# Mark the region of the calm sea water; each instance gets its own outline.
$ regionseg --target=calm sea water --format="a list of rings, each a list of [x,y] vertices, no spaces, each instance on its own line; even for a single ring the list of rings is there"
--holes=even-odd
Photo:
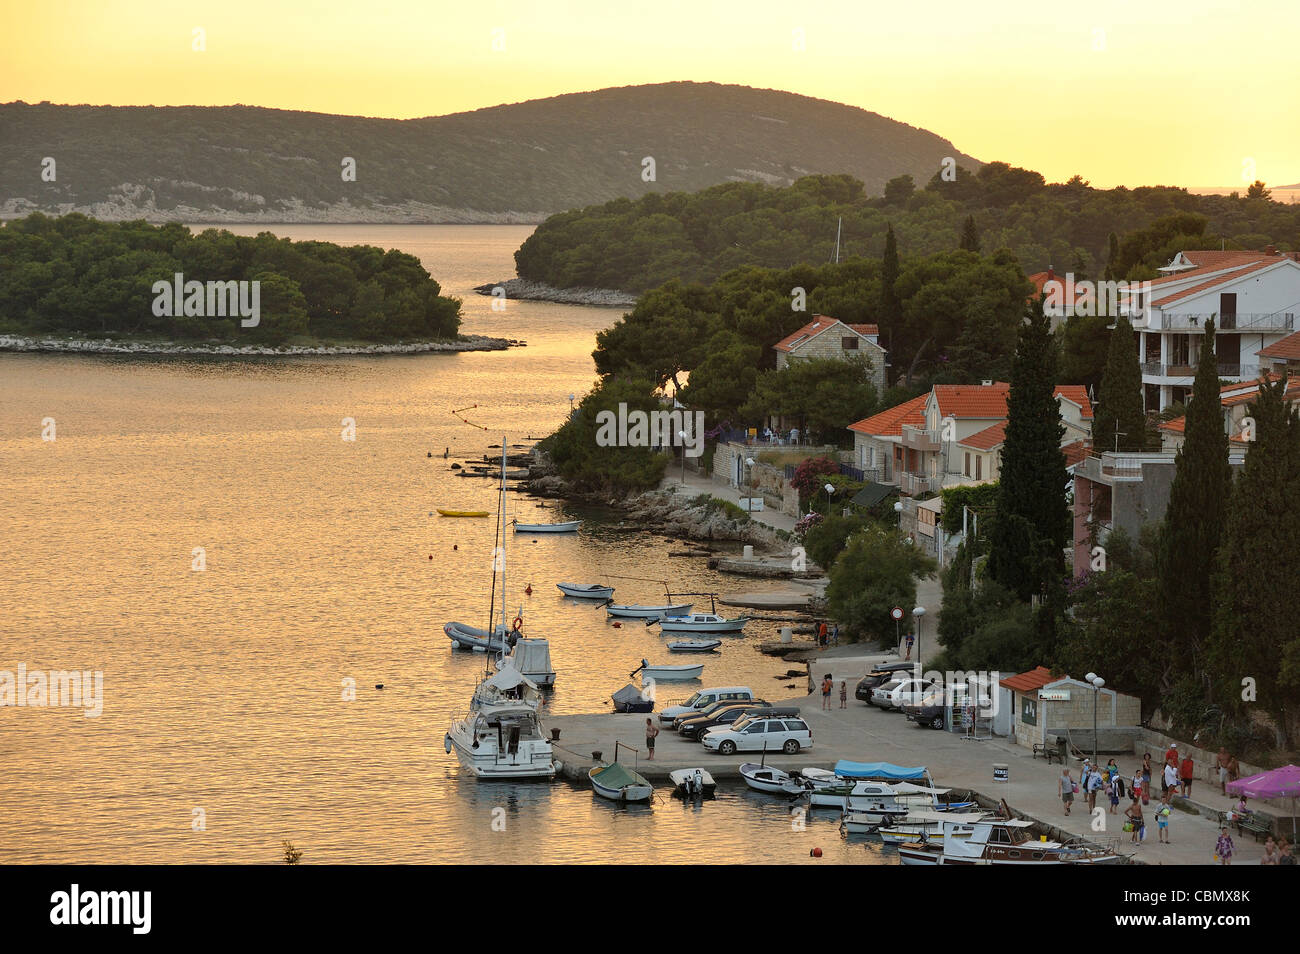
[[[500,353],[240,361],[0,355],[0,528],[0,670],[103,670],[104,714],[89,719],[76,709],[0,707],[0,862],[277,862],[286,837],[312,862],[800,862],[816,844],[832,862],[892,863],[877,846],[840,840],[834,813],[817,814],[798,832],[780,802],[733,787],[699,808],[662,800],[649,808],[617,809],[566,783],[484,784],[464,775],[442,744],[445,727],[464,708],[484,657],[452,651],[440,627],[449,618],[486,624],[493,523],[430,516],[435,507],[495,510],[493,483],[456,477],[438,454],[478,458],[505,434],[511,444],[550,433],[593,380],[593,336],[620,316],[610,309],[513,302],[500,314],[470,288],[514,274],[512,253],[531,228],[511,226],[290,226],[276,230],[293,237],[400,248],[417,255],[449,294],[464,298],[465,331],[525,339],[529,346]],[[678,590],[733,590],[745,584],[710,572],[699,559],[670,558],[664,537],[616,532],[606,516],[512,493],[511,512],[524,521],[589,520],[580,537],[511,540],[507,556],[509,615],[522,606],[529,634],[549,637],[559,677],[548,712],[601,711],[641,658],[669,659],[657,629],[609,627],[602,611],[559,596],[556,580],[593,581],[610,574],[671,581]],[[707,684],[745,684],[776,694],[785,665],[752,649],[776,624],[757,625],[706,663]],[[657,583],[613,579],[628,602],[658,598]],[[55,419],[56,441],[40,440],[44,418]],[[356,420],[356,440],[342,440],[343,418]],[[451,411],[474,406],[463,414],[487,431],[461,424]],[[670,705],[693,688],[660,691]],[[192,570],[195,548],[203,548],[206,570]],[[504,832],[491,825],[498,807],[506,809]],[[356,680],[356,701],[343,699],[347,679]]]

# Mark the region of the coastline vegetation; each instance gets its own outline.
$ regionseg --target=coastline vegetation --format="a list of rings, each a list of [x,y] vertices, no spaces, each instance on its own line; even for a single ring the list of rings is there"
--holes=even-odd
[[[0,274],[0,334],[43,335],[254,345],[307,344],[327,342],[378,343],[456,339],[460,323],[460,301],[440,295],[441,288],[412,254],[368,246],[345,247],[325,242],[296,242],[265,232],[251,238],[212,228],[196,235],[179,222],[155,227],[145,222],[106,223],[76,213],[56,218],[34,213],[0,228],[0,259],[8,265]],[[178,272],[189,282],[259,282],[259,315],[255,326],[242,326],[240,317],[157,313],[155,283],[172,284]]]

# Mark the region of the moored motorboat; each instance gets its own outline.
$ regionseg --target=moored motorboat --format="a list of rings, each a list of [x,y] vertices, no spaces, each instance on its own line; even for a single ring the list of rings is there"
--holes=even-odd
[[[672,771],[668,775],[674,786],[674,794],[684,798],[705,798],[714,796],[716,788],[716,783],[709,772],[701,768],[689,768]]]
[[[699,653],[712,652],[722,645],[721,640],[683,640],[668,643],[669,652],[684,653]]]
[[[498,625],[493,631],[471,626],[463,623],[453,621],[444,624],[444,631],[457,647],[474,651],[503,653],[508,651],[513,638],[513,632],[503,624]]]
[[[625,713],[641,713],[652,712],[654,708],[654,701],[653,697],[630,683],[613,694],[611,698],[616,712]]]
[[[790,796],[798,796],[805,791],[803,784],[784,771],[773,767],[768,767],[761,763],[742,763],[739,768],[740,774],[749,787],[761,792]]]
[[[451,725],[444,738],[446,752],[455,751],[461,765],[478,777],[507,779],[550,778],[555,772],[551,742],[544,737],[537,713],[537,687],[519,673],[508,668],[479,684],[475,689],[468,714]]]
[[[1084,844],[1067,844],[1045,840],[1033,840],[1028,830],[1033,823],[1020,819],[985,819],[974,823],[968,838],[948,838],[953,822],[944,823],[944,836],[937,842],[930,840],[905,843],[898,848],[901,864],[910,866],[931,865],[983,865],[1105,864],[1123,862],[1123,856],[1106,848]]]
[[[656,605],[646,604],[612,604],[606,607],[608,615],[612,617],[649,619],[653,620],[666,615],[682,615],[689,612],[694,604],[687,603],[683,604],[660,604]]]
[[[664,615],[656,621],[663,632],[714,633],[740,633],[751,619],[747,617],[728,618],[714,613],[699,613],[695,614]]]
[[[582,521],[570,521],[566,522],[542,524],[533,524],[515,523],[514,528],[516,533],[561,533],[576,532],[579,528]]]
[[[902,844],[914,842],[923,839],[938,839],[944,837],[944,823],[951,825],[947,837],[960,838],[969,838],[973,832],[975,823],[987,817],[983,812],[958,813],[953,812],[911,811],[905,820],[887,826],[850,812],[843,816],[841,825],[852,834],[864,829],[854,827],[854,822],[866,822],[875,829],[875,833],[887,844]]]
[[[498,658],[495,665],[498,670],[508,666],[521,673],[538,686],[549,687],[555,685],[556,673],[552,667],[548,639],[519,638],[515,643],[509,655]]]
[[[466,517],[479,518],[488,516],[488,511],[455,510],[451,509],[436,508],[436,512],[442,516],[449,517]]]
[[[606,600],[612,598],[614,591],[614,587],[595,584],[556,583],[557,588],[565,595],[571,597],[585,599]]]

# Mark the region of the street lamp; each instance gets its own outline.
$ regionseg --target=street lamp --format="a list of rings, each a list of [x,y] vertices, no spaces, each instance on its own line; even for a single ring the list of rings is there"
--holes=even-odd
[[[681,430],[678,435],[681,441],[682,473],[682,484],[685,485],[686,481],[686,450],[688,435],[685,430]]]
[[[917,673],[916,678],[921,678],[921,622],[926,612],[924,606],[917,606],[912,610],[917,637],[917,657],[916,661]]]
[[[898,516],[898,526],[901,534],[901,524],[904,507],[901,500],[896,500],[893,506],[894,511]]]
[[[1099,692],[1105,684],[1105,679],[1090,671],[1084,678],[1092,685],[1094,692],[1094,735],[1093,758],[1092,764],[1095,769],[1098,764],[1098,700]]]

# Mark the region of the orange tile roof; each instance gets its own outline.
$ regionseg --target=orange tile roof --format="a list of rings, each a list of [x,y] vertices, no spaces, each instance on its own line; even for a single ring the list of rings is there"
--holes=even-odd
[[[905,424],[918,428],[924,428],[925,422],[923,411],[929,394],[923,394],[915,398],[865,419],[849,425],[849,429],[856,432],[877,436],[901,436],[901,427]]]
[[[1062,450],[1065,456],[1066,467],[1069,468],[1075,466],[1083,461],[1088,457],[1091,450],[1091,446],[1088,441],[1078,440],[1062,446]]]
[[[934,385],[933,392],[941,417],[952,417],[956,419],[1003,419],[1007,413],[1007,399],[1010,385],[1004,382],[997,382],[991,385]]]
[[[966,446],[982,451],[989,451],[999,446],[1004,442],[1007,422],[1004,420],[977,432],[958,442],[959,446]]]
[[[1057,385],[1054,392],[1056,397],[1063,397],[1081,407],[1081,418],[1087,420],[1093,418],[1093,409],[1085,385]]]
[[[1280,259],[1270,258],[1209,279],[1191,287],[1160,299],[1153,302],[1153,306],[1161,307],[1195,295],[1219,285],[1237,280],[1251,273],[1276,264]]]
[[[1185,427],[1186,419],[1184,415],[1159,424],[1157,429],[1181,434],[1185,432]]]
[[[1014,691],[1025,693],[1035,691],[1050,683],[1058,680],[1047,667],[1040,666],[1028,672],[1007,677],[1000,680],[1000,685]]]
[[[814,315],[811,321],[773,346],[775,350],[785,352],[791,351],[801,339],[807,339],[823,332],[835,324],[839,324],[856,332],[864,337],[878,335],[878,326],[871,324],[862,324],[850,325],[832,317],[821,315]]]
[[[1287,360],[1300,360],[1300,331],[1282,339],[1258,351],[1259,356]]]
[[[1270,262],[1280,261],[1286,257],[1282,255],[1271,256],[1265,251],[1239,251],[1185,250],[1182,254],[1196,267],[1172,273],[1148,281],[1153,286],[1166,284],[1231,268],[1237,269],[1260,262],[1266,259]]]
[[[1061,288],[1059,293],[1062,297],[1062,305],[1079,304],[1091,299],[1093,286],[1085,286],[1081,289],[1077,283],[1072,284],[1068,282],[1066,276],[1056,274],[1053,269],[1037,272],[1027,276],[1027,280],[1034,286],[1036,292],[1030,297],[1047,296],[1045,288],[1048,282],[1058,282]],[[1073,292],[1073,301],[1065,301],[1066,292]]]

